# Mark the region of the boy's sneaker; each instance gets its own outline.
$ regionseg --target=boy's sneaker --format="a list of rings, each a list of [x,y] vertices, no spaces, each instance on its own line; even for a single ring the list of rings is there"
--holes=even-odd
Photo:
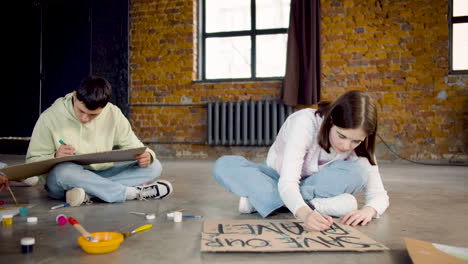
[[[353,195],[346,193],[332,197],[328,198],[317,198],[310,200],[310,201],[321,214],[330,216],[341,217],[352,211],[357,209],[357,200]]]
[[[22,181],[22,183],[23,183],[27,186],[34,186],[38,183],[39,179],[39,177],[37,176],[32,176],[34,177],[30,177]]]
[[[161,199],[171,194],[173,190],[171,183],[167,181],[163,180],[157,180],[152,183],[139,186],[136,186],[137,192],[137,199],[141,200],[154,199]]]
[[[91,204],[92,202],[89,195],[85,193],[84,189],[76,187],[71,189],[66,192],[66,203],[71,204],[69,205],[73,207],[75,206],[79,206],[82,204]]]
[[[29,187],[34,186],[38,183],[39,179],[39,177],[37,176],[32,176],[34,177],[30,177],[21,181],[10,181],[10,185],[12,186],[16,186]]]
[[[247,197],[240,197],[239,203],[239,207],[238,209],[240,213],[249,214],[256,212],[255,208],[254,208],[250,202]]]

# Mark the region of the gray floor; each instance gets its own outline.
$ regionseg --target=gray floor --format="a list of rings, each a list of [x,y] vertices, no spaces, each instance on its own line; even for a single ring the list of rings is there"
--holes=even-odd
[[[35,205],[28,214],[39,217],[39,221],[37,225],[26,224],[25,217],[15,216],[13,226],[0,226],[0,254],[2,263],[162,263],[343,263],[411,263],[402,238],[406,237],[468,248],[468,187],[468,175],[466,167],[441,167],[406,164],[381,163],[381,171],[385,185],[389,193],[391,204],[384,216],[365,227],[357,227],[360,231],[392,249],[384,252],[360,253],[345,252],[282,253],[200,253],[200,236],[203,220],[195,219],[186,219],[181,223],[175,223],[165,218],[165,213],[171,210],[185,208],[184,214],[204,215],[204,219],[259,219],[258,214],[242,215],[237,212],[237,197],[221,188],[212,177],[213,161],[167,161],[163,163],[164,171],[162,178],[172,182],[175,190],[171,196],[163,200],[143,201],[133,201],[120,204],[95,203],[88,206],[60,209],[52,211],[48,209],[59,202],[47,198],[46,193],[41,186],[29,187],[12,187],[20,203],[29,203]],[[75,217],[90,231],[128,231],[147,222],[144,218],[129,214],[130,211],[157,212],[157,217],[150,231],[138,234],[125,240],[117,251],[102,255],[91,255],[84,253],[78,245],[76,240],[79,235],[70,225],[60,226],[55,223],[55,217],[59,214]],[[24,255],[20,253],[20,239],[27,236],[35,237],[36,243],[33,254]],[[0,161],[12,164],[19,162],[24,157],[9,155],[0,155]],[[4,191],[0,193],[0,200],[11,202],[9,193]],[[275,215],[273,219],[291,218],[290,214],[283,213]],[[362,196],[358,196],[358,200],[362,202]]]

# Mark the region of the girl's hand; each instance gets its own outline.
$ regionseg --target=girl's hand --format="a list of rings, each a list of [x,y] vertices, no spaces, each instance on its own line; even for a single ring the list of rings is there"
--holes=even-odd
[[[375,209],[371,207],[367,206],[366,206],[361,209],[352,211],[343,217],[342,216],[341,223],[342,223],[346,225],[357,226],[360,222],[362,226],[366,225],[371,221],[373,217],[377,215],[377,213]]]
[[[141,167],[148,167],[150,165],[151,161],[151,154],[149,152],[145,152],[141,154],[136,156],[135,159],[138,161],[138,165]]]
[[[298,219],[303,221],[305,225],[305,229],[310,232],[317,231],[321,231],[328,230],[333,223],[333,219],[329,216],[323,216],[313,211],[307,206],[303,206],[297,210],[296,215]]]

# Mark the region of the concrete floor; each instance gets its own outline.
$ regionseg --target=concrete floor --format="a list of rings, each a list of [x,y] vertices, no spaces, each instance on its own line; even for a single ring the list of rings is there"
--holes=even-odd
[[[13,226],[0,226],[0,249],[1,263],[162,263],[412,263],[402,238],[405,237],[462,247],[468,247],[468,175],[466,167],[425,166],[409,164],[381,163],[381,173],[390,198],[390,207],[382,217],[365,227],[357,227],[360,231],[391,249],[384,252],[358,253],[349,252],[275,253],[200,253],[200,237],[203,219],[186,219],[181,223],[175,223],[165,217],[166,212],[176,209],[185,208],[184,214],[203,215],[205,219],[260,219],[258,214],[242,215],[237,212],[238,198],[220,187],[212,177],[213,161],[163,161],[164,172],[162,178],[172,182],[176,191],[164,200],[132,201],[120,204],[95,203],[91,205],[72,208],[64,208],[51,211],[50,207],[61,202],[48,199],[42,186],[12,188],[20,203],[28,203],[35,206],[29,211],[29,216],[36,216],[40,219],[36,225],[27,224],[25,217],[15,216]],[[112,253],[101,255],[90,255],[82,251],[77,242],[78,232],[70,225],[60,226],[55,223],[55,217],[60,213],[78,219],[84,227],[91,232],[100,231],[129,231],[134,228],[149,222],[142,217],[133,215],[130,211],[157,212],[157,217],[151,230],[133,236],[124,241],[118,250]],[[20,253],[20,242],[21,237],[35,237],[36,243],[33,253],[25,255]],[[0,161],[11,164],[22,162],[24,156],[0,155]],[[4,190],[0,195],[0,200],[11,202],[10,194]],[[290,214],[281,213],[271,217],[275,219],[291,218]],[[357,199],[362,202],[362,194]]]

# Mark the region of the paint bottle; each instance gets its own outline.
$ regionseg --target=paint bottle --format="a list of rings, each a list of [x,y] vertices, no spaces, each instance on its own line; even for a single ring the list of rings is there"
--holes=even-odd
[[[6,204],[6,202],[2,200],[0,200],[0,206]]]
[[[27,219],[27,223],[32,224],[36,224],[38,222],[38,218],[36,217],[28,217]]]
[[[13,215],[3,215],[2,224],[5,225],[12,225],[13,223]]]
[[[154,220],[156,218],[155,214],[146,214],[145,216],[146,220]]]
[[[22,253],[24,254],[31,253],[33,251],[33,247],[35,243],[35,238],[29,237],[24,237],[26,238],[22,238],[20,242],[21,244]]]
[[[28,216],[28,208],[26,207],[21,207],[20,206],[19,211],[20,216]]]
[[[176,211],[175,213],[174,211],[174,222],[181,222],[182,220],[182,212],[180,212]]]
[[[59,214],[56,218],[56,223],[60,225],[62,225],[62,226],[67,224],[67,217],[65,215],[61,214]]]

